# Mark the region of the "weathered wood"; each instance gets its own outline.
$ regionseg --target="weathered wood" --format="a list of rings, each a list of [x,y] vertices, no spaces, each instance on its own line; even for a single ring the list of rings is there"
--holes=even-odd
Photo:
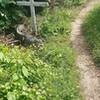
[[[30,6],[32,4],[30,2],[26,1],[17,1],[17,5],[22,6]]]
[[[40,7],[49,6],[48,2],[34,2],[34,0],[24,1],[25,0],[21,1],[16,1],[17,3],[17,5],[22,6],[29,6],[30,8],[31,15],[32,21],[32,28],[33,32],[37,35],[37,27],[36,18],[35,11],[35,7]]]
[[[35,2],[34,1],[33,6],[39,7],[43,7],[48,6],[50,5],[46,2]],[[17,1],[17,5],[24,6],[28,6],[32,5],[31,2],[25,1]]]
[[[34,0],[30,0],[31,5],[30,6],[31,12],[32,22],[33,28],[32,26],[33,32],[34,30],[37,36],[37,27],[36,18],[35,11],[35,7],[31,4],[34,4]]]

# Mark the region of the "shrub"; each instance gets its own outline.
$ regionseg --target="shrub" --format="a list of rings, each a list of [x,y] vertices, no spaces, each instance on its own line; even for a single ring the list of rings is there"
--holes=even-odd
[[[8,29],[10,29],[14,27],[14,25],[16,25],[18,20],[20,19],[21,14],[18,6],[16,6],[16,4],[15,0],[0,0],[0,32],[4,31]]]

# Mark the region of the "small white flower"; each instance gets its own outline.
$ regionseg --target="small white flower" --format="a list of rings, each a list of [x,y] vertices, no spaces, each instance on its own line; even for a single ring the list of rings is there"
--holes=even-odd
[[[4,16],[4,13],[1,12],[1,16]]]

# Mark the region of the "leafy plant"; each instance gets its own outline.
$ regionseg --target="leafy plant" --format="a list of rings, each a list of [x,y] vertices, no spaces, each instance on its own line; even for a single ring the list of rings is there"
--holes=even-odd
[[[55,13],[56,14],[52,15],[48,13],[49,12],[45,13],[45,16],[40,26],[40,34],[41,32],[42,36],[46,36],[45,37],[49,35],[49,36],[53,35],[64,34],[69,34],[70,32],[70,24],[69,26],[70,22],[70,18],[72,13],[71,11],[67,12],[66,13],[66,9],[58,9],[60,8],[56,9]]]
[[[14,25],[16,25],[18,20],[20,19],[21,15],[19,8],[16,4],[15,0],[0,0],[0,32],[4,31],[8,29],[10,29],[14,27]]]
[[[0,99],[9,100],[53,100],[51,99],[58,100],[64,99],[71,100],[77,100],[77,98],[80,98],[79,91],[78,85],[79,87],[79,85],[77,81],[77,74],[76,67],[74,67],[74,61],[73,52],[71,48],[67,46],[65,48],[66,42],[63,45],[59,40],[58,45],[56,49],[56,46],[52,44],[53,46],[53,48],[50,47],[51,44],[47,44],[42,50],[38,51],[39,52],[29,49],[24,49],[26,48],[19,49],[19,47],[10,48],[4,45],[0,45]],[[60,47],[64,47],[63,49],[58,48]]]
[[[74,54],[72,49],[69,44],[69,41],[68,36],[64,35],[57,35],[59,36],[54,36],[50,37],[45,45],[45,49],[44,47],[42,51],[41,49],[40,52],[38,52],[40,58],[45,62],[50,65],[51,65],[51,66],[53,70],[51,71],[54,71],[55,70],[57,81],[56,78],[54,82],[57,82],[55,83],[56,93],[54,93],[54,100],[58,100],[62,99],[67,100],[79,100],[77,99],[81,100],[81,97],[79,91],[79,86],[78,79],[79,79],[78,75],[78,71],[76,70],[76,66],[74,64],[74,60],[75,54]],[[56,94],[58,94],[57,98],[56,95]],[[60,94],[59,92],[60,90]]]
[[[35,50],[31,48],[21,48],[17,47],[11,48],[2,44],[0,44],[0,99],[3,100],[81,100],[79,84],[79,74],[75,65],[74,60],[74,55],[75,57],[73,50],[70,45],[69,39],[70,27],[71,20],[73,19],[72,13],[74,13],[74,11],[73,10],[65,9],[60,9],[58,7],[54,16],[49,14],[48,12],[46,13],[44,18],[40,26],[40,31],[42,35],[42,36],[46,36],[47,40],[44,45],[44,47],[39,50]],[[13,23],[10,19],[10,23]],[[8,5],[10,4],[6,4],[6,6]],[[8,18],[6,21],[8,22]]]

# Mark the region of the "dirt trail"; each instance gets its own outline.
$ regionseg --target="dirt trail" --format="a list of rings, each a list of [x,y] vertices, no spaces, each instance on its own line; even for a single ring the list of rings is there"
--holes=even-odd
[[[72,23],[72,27],[71,42],[72,40],[73,47],[75,50],[77,54],[77,56],[76,63],[79,68],[81,76],[81,84],[83,92],[84,99],[87,100],[100,100],[100,85],[99,80],[96,74],[96,67],[89,52],[89,49],[86,43],[83,35],[81,31],[81,27],[85,17],[87,13],[91,10],[92,10],[95,5],[95,4],[100,3],[100,0],[92,0],[87,4],[86,4],[84,8],[80,11],[79,15],[76,20]]]

